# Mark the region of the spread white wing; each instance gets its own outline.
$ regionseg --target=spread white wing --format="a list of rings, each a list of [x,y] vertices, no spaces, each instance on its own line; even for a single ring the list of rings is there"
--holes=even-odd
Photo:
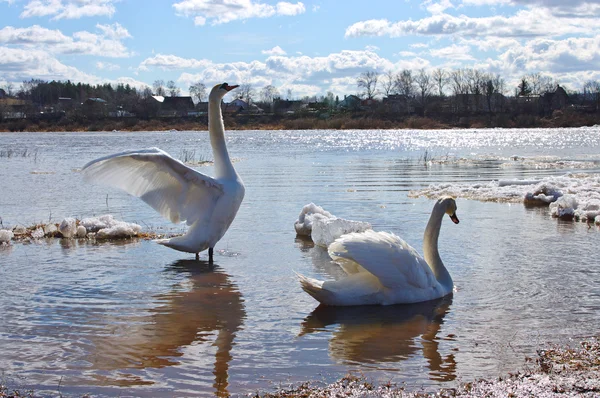
[[[352,261],[360,265],[354,271],[364,272],[361,268],[377,277],[383,286],[391,289],[408,288],[413,289],[417,288],[428,289],[439,284],[427,262],[407,243],[396,235],[390,233],[368,230],[361,233],[353,233],[342,236],[329,246],[328,250],[330,255],[334,260],[343,262]]]
[[[145,150],[123,152],[94,160],[85,165],[82,170],[86,178],[119,188],[130,194],[140,198],[166,218],[175,223],[186,221],[189,226],[199,219],[210,214],[218,197],[222,195],[222,185],[216,180],[189,167],[157,148],[150,148]]]

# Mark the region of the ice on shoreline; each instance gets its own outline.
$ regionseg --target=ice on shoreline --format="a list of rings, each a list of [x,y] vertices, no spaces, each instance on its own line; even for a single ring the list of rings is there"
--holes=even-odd
[[[600,223],[600,174],[582,173],[569,173],[564,175],[547,177],[537,180],[504,180],[473,184],[463,183],[451,184],[453,183],[435,184],[423,189],[410,191],[409,197],[423,197],[434,198],[445,195],[481,201],[523,203],[528,206],[549,206],[553,217]]]
[[[12,240],[25,241],[33,239],[38,240],[44,238],[64,238],[68,239],[75,238],[80,239],[85,237],[100,239],[115,239],[128,238],[140,235],[142,229],[140,225],[117,220],[111,215],[102,215],[104,216],[86,218],[80,221],[70,217],[64,218],[60,224],[38,224],[27,228],[21,225],[17,225],[11,229],[6,229],[0,230],[0,244],[8,243]],[[146,237],[153,237],[157,234],[142,234]]]
[[[10,244],[10,242],[14,236],[13,232],[11,230],[1,229],[0,230],[0,244]]]
[[[96,237],[101,239],[118,238],[136,236],[142,229],[140,225],[133,223],[129,223],[122,221],[115,220],[112,215],[102,215],[104,216],[85,218],[80,223],[87,231],[96,233]]]
[[[576,159],[566,159],[556,156],[539,156],[525,157],[516,155],[506,156],[477,155],[471,158],[459,157],[450,157],[432,158],[431,163],[436,164],[469,166],[474,167],[478,167],[484,164],[488,165],[493,164],[502,169],[522,169],[551,170],[569,169],[574,170],[597,169],[599,160],[597,155],[583,156]]]
[[[342,235],[351,232],[363,232],[371,228],[371,224],[367,222],[348,220],[336,217],[321,207],[312,203],[310,203],[304,206],[294,226],[297,234],[304,236],[310,236],[315,244],[326,248],[334,241]]]

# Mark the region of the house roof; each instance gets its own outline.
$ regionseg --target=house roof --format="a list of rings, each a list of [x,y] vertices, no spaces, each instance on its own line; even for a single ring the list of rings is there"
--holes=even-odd
[[[107,101],[103,99],[95,97],[90,97],[92,98],[88,98],[85,102],[103,103],[106,103]]]
[[[179,109],[177,110],[186,109],[194,110],[194,104],[191,96],[181,96],[177,97],[164,97],[164,100],[162,102],[162,109]]]

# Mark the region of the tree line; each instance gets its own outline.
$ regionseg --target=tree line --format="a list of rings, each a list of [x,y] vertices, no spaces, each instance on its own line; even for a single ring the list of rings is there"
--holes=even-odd
[[[378,97],[398,96],[403,98],[407,106],[412,103],[422,109],[427,109],[430,104],[448,96],[474,95],[487,103],[487,108],[491,110],[493,98],[498,95],[529,96],[539,96],[554,92],[559,85],[558,81],[540,73],[531,73],[523,76],[516,87],[508,88],[504,78],[497,74],[489,73],[473,68],[462,68],[454,70],[447,70],[440,68],[429,70],[423,68],[415,71],[407,69],[396,72],[389,71],[384,73],[373,71],[365,71],[356,78],[356,96],[363,99],[376,101]],[[69,98],[75,103],[80,103],[89,98],[101,98],[111,105],[121,107],[141,117],[154,115],[158,105],[152,96],[181,96],[181,90],[174,81],[155,80],[151,87],[137,88],[127,84],[98,84],[74,83],[70,81],[46,81],[39,79],[25,80],[17,90],[12,83],[6,84],[3,88],[8,96],[29,101],[36,106],[42,108],[57,104],[60,98]],[[339,103],[340,99],[331,92],[319,96],[307,96],[300,98],[294,98],[292,90],[288,88],[282,95],[276,86],[270,85],[257,89],[250,83],[243,83],[233,92],[234,98],[239,98],[266,108],[278,99],[297,100],[307,103],[321,103],[326,107],[333,108]],[[600,81],[590,80],[584,83],[580,92],[569,91],[570,96],[577,102],[594,104],[598,110],[600,103]],[[207,87],[202,81],[189,85],[188,91],[195,103],[207,101]]]

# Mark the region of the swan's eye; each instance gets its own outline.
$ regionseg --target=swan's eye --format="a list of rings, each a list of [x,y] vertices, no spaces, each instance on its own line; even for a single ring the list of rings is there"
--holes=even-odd
[[[226,90],[228,86],[228,85],[227,83],[223,83],[220,88],[223,89],[225,89]]]

